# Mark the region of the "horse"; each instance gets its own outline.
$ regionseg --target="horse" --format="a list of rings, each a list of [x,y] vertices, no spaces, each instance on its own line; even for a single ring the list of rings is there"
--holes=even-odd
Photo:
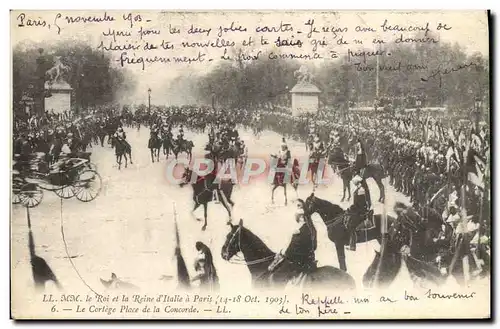
[[[105,124],[100,124],[96,129],[96,136],[95,136],[100,143],[102,148],[103,146],[104,148],[104,140],[108,133],[107,133]],[[98,144],[97,142],[96,144]]]
[[[238,225],[229,224],[231,228],[221,249],[221,257],[225,260],[229,262],[238,252],[242,252],[244,258],[243,262],[248,268],[252,278],[252,282],[254,286],[262,288],[285,288],[286,284],[297,274],[296,266],[290,261],[285,259],[273,273],[269,272],[268,268],[274,260],[276,255],[262,240],[248,229],[243,226],[243,220],[241,220]],[[351,290],[355,289],[355,280],[346,272],[331,266],[324,266],[315,269],[305,277],[303,287],[304,289],[317,288],[323,289],[327,287],[335,291],[342,290]]]
[[[438,249],[438,242],[434,247],[427,242],[435,237],[428,234],[441,227],[441,220],[439,214],[431,209],[426,208],[421,211],[427,218],[420,222],[415,221],[414,216],[401,213],[388,229],[388,233],[380,252],[376,252],[375,257],[365,274],[363,280],[365,286],[370,287],[375,285],[382,286],[388,286],[394,281],[401,267],[401,262],[404,261],[412,280],[421,284],[423,282],[439,285],[445,282],[445,276],[443,276],[437,266],[433,262],[437,257]],[[407,210],[409,208],[398,202],[395,207]],[[429,257],[433,257],[431,262]]]
[[[310,159],[314,160],[309,164],[308,170],[311,174],[311,179],[314,185],[317,186],[318,184],[318,169],[320,166],[321,158],[321,154],[314,151],[310,153]],[[324,172],[325,168],[323,168],[323,173],[320,175],[324,175]]]
[[[353,166],[350,161],[346,159],[344,153],[340,150],[330,155],[329,158],[328,163],[335,168],[337,172],[342,179],[343,183],[343,196],[341,201],[343,202],[345,199],[346,189],[348,192],[348,201],[350,200],[351,196],[350,182],[354,175],[354,170]],[[382,182],[383,178],[386,177],[384,169],[380,164],[368,164],[364,169],[362,177],[364,182],[369,178],[373,178],[377,185],[379,189],[380,193],[379,202],[383,203],[385,199],[385,188]]]
[[[283,187],[284,189],[285,205],[287,205],[287,191],[286,186],[289,182],[285,179],[287,174],[283,172],[277,172],[274,177],[272,185],[272,197],[271,201],[274,205],[274,194],[275,190],[279,187]],[[292,170],[291,180],[290,182],[296,193],[298,198],[298,188],[300,173],[299,164],[297,159],[294,159]],[[279,159],[277,166],[277,168],[286,168],[286,164],[282,163]],[[275,154],[270,157],[276,158]]]
[[[120,171],[121,167],[122,159],[124,156],[125,160],[125,168],[127,168],[128,164],[128,160],[127,155],[127,153],[130,159],[130,163],[133,164],[131,153],[131,147],[129,143],[114,136],[112,136],[111,139],[111,143],[112,145],[115,149],[116,161],[118,165],[118,168]]]
[[[335,244],[340,268],[345,271],[347,271],[344,246],[349,244],[349,232],[344,224],[345,214],[345,210],[339,206],[322,199],[315,197],[314,192],[305,200],[305,212],[311,215],[315,213],[318,213],[327,227],[328,238]],[[357,229],[357,243],[367,242],[375,239],[380,242],[381,240],[382,215],[378,214],[373,216],[374,227],[373,227]],[[389,216],[388,216],[387,220],[389,224],[395,219]]]
[[[70,70],[69,66],[65,65],[61,60],[61,56],[54,56],[54,66],[48,70],[46,71],[45,76],[49,82],[49,84],[56,83],[62,81],[62,75],[63,73],[67,74]]]
[[[149,140],[148,141],[148,148],[150,149],[151,159],[154,164],[155,160],[155,156],[158,163],[159,162],[159,158],[160,150],[162,145],[162,141],[161,140],[156,132],[151,131]]]
[[[161,138],[163,150],[163,154],[164,154],[166,159],[168,159],[168,157],[170,154],[170,152],[173,148],[173,144],[171,139],[171,135],[167,134],[169,133],[164,133]]]
[[[192,155],[192,150],[194,146],[193,142],[188,140],[183,140],[181,141],[177,140],[173,142],[173,147],[172,149],[176,159],[177,159],[179,154],[185,152],[188,156],[191,161]]]
[[[231,199],[233,188],[232,182],[225,180],[221,180],[219,189],[216,187],[214,182],[215,178],[215,173],[211,173],[203,177],[198,178],[196,182],[192,183],[194,207],[191,213],[193,215],[195,210],[202,204],[204,208],[204,224],[201,231],[205,231],[207,226],[207,213],[208,203],[213,200],[214,190],[220,200],[222,200],[222,204],[228,212],[230,221],[231,215],[231,209],[234,205],[234,203]],[[186,167],[182,177],[181,187],[191,182],[193,171]],[[196,218],[197,220],[201,219]]]
[[[399,248],[405,245],[409,246],[412,257],[425,262],[431,263],[435,262],[436,257],[442,248],[448,249],[451,237],[450,234],[453,230],[449,224],[444,222],[441,215],[431,207],[425,206],[418,211],[401,203],[397,202],[395,207],[402,210],[399,215],[396,222],[392,227],[400,232],[407,232],[406,234],[399,237]],[[443,235],[442,226],[446,227],[443,231],[448,233]]]

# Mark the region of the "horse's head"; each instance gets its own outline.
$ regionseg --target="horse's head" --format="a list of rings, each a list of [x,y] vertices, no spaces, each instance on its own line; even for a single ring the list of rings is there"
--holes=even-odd
[[[228,261],[239,252],[241,251],[240,245],[241,243],[240,238],[241,240],[241,232],[243,228],[243,221],[241,218],[238,225],[234,225],[230,222],[229,224],[231,228],[230,232],[227,234],[226,239],[222,247],[221,252],[221,256],[224,260]]]
[[[298,199],[298,202],[302,202],[303,207],[305,212],[310,215],[311,215],[317,211],[318,209],[318,205],[317,203],[318,199],[315,195],[313,191],[306,199],[305,202],[300,199]]]

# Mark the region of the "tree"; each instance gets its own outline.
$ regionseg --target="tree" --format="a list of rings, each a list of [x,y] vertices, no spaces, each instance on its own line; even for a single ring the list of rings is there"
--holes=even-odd
[[[69,42],[64,41],[52,44],[43,44],[38,43],[22,44],[15,47],[13,51],[13,99],[15,108],[22,99],[22,95],[30,91],[38,75],[37,70],[45,71],[53,65],[55,56],[60,56],[65,65],[69,66],[70,70],[67,81],[74,90],[72,101],[74,107],[86,107],[105,104],[116,101],[120,93],[132,91],[135,87],[135,81],[127,71],[113,66],[109,55],[94,49],[90,46],[81,41]],[[38,48],[44,48],[45,67],[37,68],[37,58],[39,58]]]

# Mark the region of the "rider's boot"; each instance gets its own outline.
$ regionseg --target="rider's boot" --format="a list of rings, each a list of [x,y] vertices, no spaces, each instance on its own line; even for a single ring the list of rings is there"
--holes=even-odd
[[[357,239],[356,232],[354,231],[350,233],[349,249],[352,251],[356,251],[356,245]]]

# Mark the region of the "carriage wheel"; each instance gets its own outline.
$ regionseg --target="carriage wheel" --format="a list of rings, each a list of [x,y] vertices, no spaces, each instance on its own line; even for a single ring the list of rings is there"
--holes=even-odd
[[[69,199],[75,196],[75,192],[73,186],[69,185],[68,185],[54,191],[60,198],[65,199]]]
[[[29,208],[33,208],[39,205],[41,202],[43,198],[43,192],[36,184],[28,183],[22,186],[19,193],[19,199],[21,203],[25,206]]]
[[[12,204],[17,204],[21,203],[21,198],[19,194],[18,195],[19,191],[14,192],[13,190],[12,195]]]
[[[97,171],[97,167],[94,163],[90,162],[89,161],[86,165],[87,168],[91,170]]]
[[[74,186],[76,193],[76,198],[83,202],[89,202],[95,199],[99,194],[101,190],[102,186],[102,180],[99,174],[94,170],[85,170],[80,173],[75,181]]]

